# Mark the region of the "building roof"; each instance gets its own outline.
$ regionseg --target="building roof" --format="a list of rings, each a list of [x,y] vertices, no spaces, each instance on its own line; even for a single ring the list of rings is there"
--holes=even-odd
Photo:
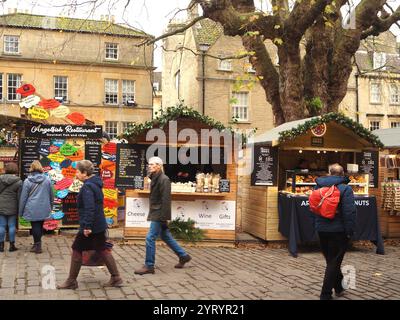
[[[207,44],[211,46],[214,44],[223,33],[223,29],[222,25],[210,19],[203,19],[196,23],[192,28],[194,28],[194,35],[196,42],[197,46],[200,44]]]
[[[384,145],[384,147],[390,148],[393,147],[400,147],[400,127],[396,127],[398,128],[394,128],[384,129],[374,130],[372,133],[376,135],[381,141]]]
[[[133,28],[124,26],[107,21],[71,18],[69,17],[57,17],[19,13],[12,13],[14,14],[0,15],[0,26],[14,28],[41,29],[71,32],[93,33],[98,34],[104,34],[117,36],[136,37],[151,37],[151,36],[140,30]]]

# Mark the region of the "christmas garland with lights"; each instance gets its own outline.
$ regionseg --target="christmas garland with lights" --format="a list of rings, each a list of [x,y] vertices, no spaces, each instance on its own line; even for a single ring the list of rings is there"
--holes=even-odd
[[[370,131],[360,124],[347,117],[341,113],[330,113],[314,118],[292,129],[280,132],[279,135],[279,143],[292,140],[298,136],[304,134],[312,128],[324,123],[329,123],[327,122],[333,121],[346,127],[350,129],[358,135],[374,145],[376,147],[384,147],[383,143],[379,139],[379,138]]]

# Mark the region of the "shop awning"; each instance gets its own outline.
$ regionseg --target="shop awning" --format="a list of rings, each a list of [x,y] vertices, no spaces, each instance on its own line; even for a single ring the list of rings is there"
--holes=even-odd
[[[391,148],[400,147],[400,127],[396,127],[398,128],[394,128],[384,129],[374,130],[372,133],[376,135],[379,138],[386,148]]]

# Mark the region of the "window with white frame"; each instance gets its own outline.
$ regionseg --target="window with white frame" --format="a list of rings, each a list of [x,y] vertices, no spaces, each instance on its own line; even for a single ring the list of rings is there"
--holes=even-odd
[[[232,61],[228,59],[219,59],[218,62],[218,70],[227,71],[231,71],[232,69]],[[218,55],[218,57],[222,58],[224,56],[222,55]]]
[[[4,100],[3,99],[3,73],[0,73],[0,101]]]
[[[7,85],[7,100],[10,101],[17,101],[21,99],[20,94],[17,94],[17,90],[20,86],[21,85],[22,75],[18,74],[8,74]]]
[[[121,133],[125,132],[128,128],[129,126],[134,125],[134,122],[122,122],[121,125],[121,131],[122,129]]]
[[[391,124],[391,128],[400,128],[400,121],[392,121]]]
[[[55,99],[60,100],[61,100],[64,102],[68,101],[68,77],[64,76],[54,76],[54,95]]]
[[[380,69],[384,70],[385,69],[386,61],[386,53],[382,52],[374,52],[373,55],[373,69]]]
[[[399,89],[397,85],[395,84],[391,84],[389,88],[390,88],[390,103],[393,104],[400,104],[400,100]]]
[[[118,44],[114,43],[106,43],[106,47],[105,56],[106,59],[114,60],[118,60]]]
[[[118,80],[110,79],[106,79],[105,82],[105,103],[108,104],[118,104]]]
[[[238,120],[239,121],[248,121],[248,99],[249,93],[247,92],[233,92],[232,95],[232,117]]]
[[[370,86],[370,102],[373,103],[381,103],[381,84],[379,83],[371,83]]]
[[[17,54],[19,53],[19,36],[13,36],[7,35],[5,36],[4,37],[4,53]]]
[[[376,130],[380,129],[380,125],[381,121],[377,120],[371,120],[369,121],[370,127],[370,131]]]
[[[109,135],[112,140],[118,136],[118,122],[116,121],[105,121],[105,130]]]
[[[124,105],[128,105],[128,101],[134,101],[135,81],[131,80],[122,80],[122,97],[123,103]]]

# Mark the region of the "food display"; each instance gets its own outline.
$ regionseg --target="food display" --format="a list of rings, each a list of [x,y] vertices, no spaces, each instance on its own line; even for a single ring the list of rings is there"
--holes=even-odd
[[[349,185],[352,187],[354,194],[359,195],[366,195],[368,194],[369,176],[368,174],[350,174],[349,177],[350,181]]]
[[[188,182],[184,183],[180,182],[176,182],[171,183],[171,192],[180,193],[220,193],[219,187],[220,179],[221,179],[220,174],[216,174],[206,173],[208,174],[201,173],[196,174],[196,182]]]
[[[391,182],[386,182],[382,183],[382,208],[387,211],[391,215],[395,215],[400,216],[400,182],[398,181],[395,181]]]

